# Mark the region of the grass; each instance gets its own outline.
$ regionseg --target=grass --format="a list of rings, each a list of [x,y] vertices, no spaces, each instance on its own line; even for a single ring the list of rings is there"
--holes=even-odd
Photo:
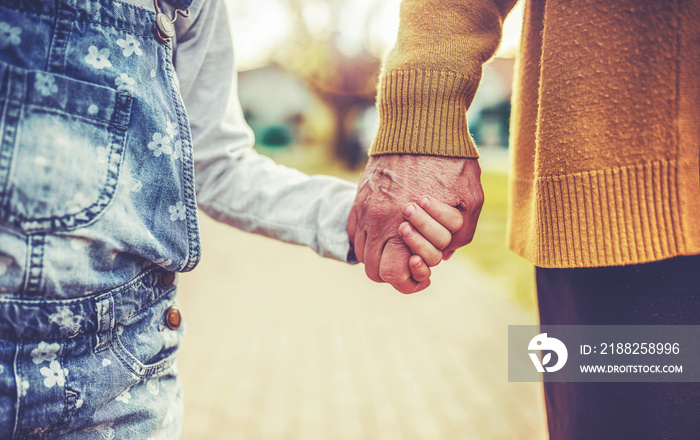
[[[508,176],[506,170],[485,170],[482,174],[482,184],[485,195],[485,201],[481,212],[474,239],[470,244],[459,250],[457,254],[462,258],[467,258],[473,262],[495,282],[500,284],[513,300],[526,307],[533,309],[536,305],[536,301],[534,285],[534,266],[508,249],[506,245],[506,227],[508,204]]]

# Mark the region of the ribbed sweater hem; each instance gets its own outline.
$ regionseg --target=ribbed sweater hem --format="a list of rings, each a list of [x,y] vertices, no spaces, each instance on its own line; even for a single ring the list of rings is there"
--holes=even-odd
[[[394,154],[421,154],[454,157],[477,158],[478,152],[468,132],[466,112],[478,85],[468,78],[449,71],[399,70],[384,74],[380,82],[377,102],[380,118],[380,125],[369,155]]]
[[[700,253],[700,243],[690,241],[682,232],[688,225],[688,219],[697,218],[698,213],[682,212],[684,204],[678,190],[682,172],[674,160],[661,160],[644,164],[558,176],[539,177],[534,181],[525,179],[515,180],[512,197],[529,200],[529,204],[519,204],[514,207],[509,227],[509,247],[538,266],[556,268],[609,266],[645,263],[673,257]],[[523,226],[512,219],[530,219]]]

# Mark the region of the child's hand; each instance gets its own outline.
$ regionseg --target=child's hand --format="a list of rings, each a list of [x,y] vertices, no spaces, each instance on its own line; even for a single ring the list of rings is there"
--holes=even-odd
[[[427,281],[431,274],[430,267],[439,264],[443,258],[447,259],[450,255],[443,254],[442,250],[448,246],[452,239],[452,233],[456,232],[462,227],[463,219],[461,212],[457,209],[443,203],[433,197],[425,197],[420,200],[419,204],[411,203],[404,210],[404,216],[408,221],[402,223],[399,227],[399,234],[414,254],[409,260],[409,266],[414,280],[418,282]]]

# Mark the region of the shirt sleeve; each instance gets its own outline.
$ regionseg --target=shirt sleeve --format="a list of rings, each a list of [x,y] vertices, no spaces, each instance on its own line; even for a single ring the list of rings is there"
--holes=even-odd
[[[441,156],[475,158],[478,154],[467,128],[466,112],[473,99],[481,79],[483,64],[493,56],[500,42],[503,21],[517,0],[401,0],[400,25],[396,43],[385,60],[378,90],[377,101],[380,118],[379,130],[370,151],[373,155],[399,153],[436,155]]]
[[[241,229],[296,244],[307,245],[323,256],[348,262],[349,241],[346,229],[348,215],[355,197],[356,187],[351,183],[329,176],[308,176],[298,171],[275,163],[270,159],[257,153],[253,148],[254,140],[252,132],[244,120],[237,93],[237,79],[229,21],[224,2],[216,0],[196,2],[199,9],[193,10],[186,28],[178,28],[178,39],[174,57],[175,66],[184,102],[189,116],[193,140],[197,199],[200,209],[215,219]]]

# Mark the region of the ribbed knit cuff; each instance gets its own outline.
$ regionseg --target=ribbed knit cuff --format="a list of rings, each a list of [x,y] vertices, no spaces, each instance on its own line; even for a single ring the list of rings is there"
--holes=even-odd
[[[380,126],[369,155],[394,154],[421,154],[454,157],[477,158],[478,153],[469,134],[466,119],[466,111],[479,85],[470,79],[452,72],[444,71],[403,70],[387,72],[381,79],[378,96],[378,104],[380,119]]]
[[[678,171],[675,161],[658,161],[606,170],[584,172],[562,176],[544,177],[536,180],[535,189],[534,236],[513,223],[528,216],[528,207],[515,205],[511,222],[510,247],[540,267],[594,267],[646,263],[689,253],[682,233],[678,190]],[[516,196],[532,188],[528,182],[522,181],[514,187]]]

